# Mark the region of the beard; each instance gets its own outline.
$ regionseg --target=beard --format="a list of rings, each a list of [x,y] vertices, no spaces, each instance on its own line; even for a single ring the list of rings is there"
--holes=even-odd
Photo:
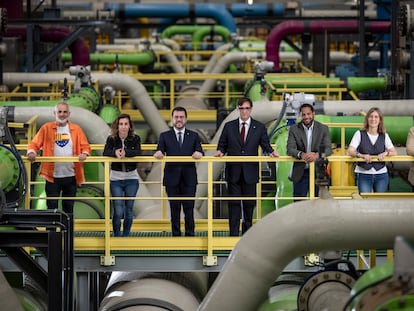
[[[56,118],[56,122],[59,124],[66,124],[68,122],[68,118],[62,119],[61,120],[58,116],[54,117]]]

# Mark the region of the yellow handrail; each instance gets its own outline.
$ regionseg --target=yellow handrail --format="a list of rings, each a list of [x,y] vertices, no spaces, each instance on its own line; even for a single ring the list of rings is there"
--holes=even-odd
[[[213,180],[213,165],[228,162],[292,162],[297,160],[288,156],[283,156],[276,158],[265,156],[245,156],[241,157],[231,156],[220,157],[206,156],[196,161],[190,157],[166,156],[163,160],[158,160],[151,156],[142,156],[120,160],[111,157],[95,156],[89,156],[85,162],[98,162],[103,164],[105,173],[102,183],[104,187],[104,197],[87,197],[65,198],[66,199],[105,200],[105,219],[75,219],[75,232],[86,231],[102,232],[98,237],[75,237],[75,251],[86,250],[100,252],[104,252],[102,263],[113,264],[113,260],[107,258],[112,258],[117,251],[174,250],[194,250],[201,251],[206,254],[203,262],[207,265],[214,265],[216,261],[215,251],[231,251],[238,239],[237,237],[217,236],[213,232],[222,231],[227,231],[228,223],[226,219],[213,219],[213,202],[221,200],[234,200],[239,198],[229,197],[219,197],[213,195],[213,185],[219,181]],[[196,231],[205,231],[206,235],[191,237],[142,237],[138,238],[132,237],[120,238],[111,236],[110,202],[117,197],[110,197],[109,184],[109,178],[110,162],[158,162],[162,165],[168,162],[195,162],[199,165],[207,165],[207,180],[198,182],[207,185],[206,196],[185,199],[203,200],[207,202],[207,219],[196,219]],[[170,221],[164,217],[160,219],[134,219],[132,231],[170,231]],[[77,157],[44,157],[38,156],[36,162],[74,162],[78,161]],[[183,198],[167,198],[163,192],[158,196],[129,198],[135,200],[159,200],[163,202],[175,199],[183,200]],[[348,163],[362,160],[347,156],[328,156],[329,162],[339,162]],[[412,162],[414,157],[410,156],[385,157],[385,161],[402,162]],[[25,207],[30,207],[30,201],[40,199],[52,199],[54,198],[33,197],[29,190]],[[275,200],[275,197],[262,197],[259,190],[258,196],[244,199],[265,200]],[[31,180],[30,171],[30,162],[24,157],[25,166],[29,175],[27,180]],[[311,162],[311,170],[310,183],[314,186],[314,164]],[[276,199],[293,199],[293,197],[279,197]],[[29,182],[27,189],[30,189],[30,185],[40,182]],[[300,199],[316,199],[312,196]],[[161,183],[161,177],[156,183]],[[96,184],[100,182],[90,182]]]

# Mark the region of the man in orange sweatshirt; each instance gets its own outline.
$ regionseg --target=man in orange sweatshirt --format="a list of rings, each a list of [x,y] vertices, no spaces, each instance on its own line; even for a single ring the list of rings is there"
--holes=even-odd
[[[83,162],[91,153],[90,145],[85,134],[80,126],[69,121],[70,113],[70,106],[65,102],[61,102],[56,105],[54,111],[55,121],[48,122],[43,125],[33,139],[28,145],[27,154],[29,161],[33,162],[36,158],[37,152],[42,150],[42,156],[60,156],[65,157],[74,156],[78,156],[80,162],[43,162],[41,168],[39,176],[46,179],[45,189],[47,197],[75,197],[78,185],[82,184],[85,180],[83,166]],[[64,212],[73,214],[74,200],[62,200],[62,208]],[[48,209],[58,209],[58,200],[47,200],[47,205]]]

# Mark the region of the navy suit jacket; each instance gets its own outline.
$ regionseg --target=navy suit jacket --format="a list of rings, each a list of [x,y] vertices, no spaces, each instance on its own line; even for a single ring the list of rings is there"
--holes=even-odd
[[[264,153],[272,153],[273,149],[270,144],[269,138],[265,126],[261,122],[251,119],[250,126],[245,141],[244,146],[241,141],[239,123],[239,118],[226,123],[224,127],[218,143],[217,150],[220,150],[223,154],[227,154],[229,156],[258,156],[258,147],[260,146]],[[244,162],[240,163],[232,162],[228,162],[226,165],[226,180],[233,183],[238,181],[243,172],[244,182],[248,184],[257,183],[259,180],[259,166],[258,162]]]
[[[302,122],[299,123],[291,126],[289,130],[287,144],[287,155],[297,158],[299,151],[306,152],[307,148],[307,137],[305,131],[303,127]],[[325,155],[328,156],[332,154],[331,141],[328,127],[320,122],[314,121],[314,126],[312,134],[312,138],[311,149],[312,152],[319,152],[321,146],[325,146]],[[302,178],[306,164],[305,162],[294,162],[290,179],[294,182],[298,182]]]
[[[183,136],[183,143],[180,148],[174,129],[171,129],[160,134],[157,150],[159,150],[167,156],[191,156],[196,150],[204,154],[198,134],[196,132],[186,129]],[[166,186],[176,186],[183,182],[186,185],[197,185],[197,176],[196,167],[194,162],[182,163],[167,162],[165,166],[164,173],[163,184]]]

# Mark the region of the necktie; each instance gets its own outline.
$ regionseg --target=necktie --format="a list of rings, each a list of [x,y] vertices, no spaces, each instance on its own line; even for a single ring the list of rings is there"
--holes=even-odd
[[[244,122],[243,121],[242,126],[240,134],[241,140],[243,145],[245,141],[245,128],[246,122]]]
[[[178,140],[180,147],[182,146],[183,142],[182,136],[182,132],[178,132]]]

